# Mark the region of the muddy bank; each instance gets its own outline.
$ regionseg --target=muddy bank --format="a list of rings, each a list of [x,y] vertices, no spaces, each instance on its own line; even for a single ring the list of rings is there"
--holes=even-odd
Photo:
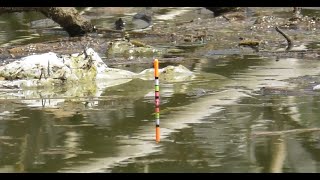
[[[226,13],[220,16],[213,17],[211,12],[203,11],[203,8],[178,8],[174,9],[166,8],[158,8],[153,18],[154,20],[152,27],[137,31],[133,30],[127,31],[131,39],[156,48],[174,48],[182,50],[176,52],[158,55],[147,55],[141,54],[137,56],[129,56],[107,57],[106,53],[110,47],[110,43],[115,39],[124,37],[125,33],[122,31],[112,30],[114,21],[104,26],[97,25],[98,33],[90,34],[86,37],[78,38],[62,38],[51,41],[46,41],[39,43],[29,43],[25,45],[17,45],[0,48],[0,59],[6,60],[18,58],[33,54],[45,53],[50,51],[60,54],[71,54],[81,51],[85,47],[90,47],[97,51],[107,64],[118,66],[145,66],[154,57],[162,58],[162,62],[181,64],[187,65],[190,58],[200,58],[204,55],[211,56],[210,52],[218,50],[227,50],[221,55],[228,55],[234,48],[241,54],[246,54],[248,51],[243,51],[243,47],[238,47],[241,43],[241,39],[248,39],[258,43],[260,52],[266,51],[265,56],[297,56],[297,53],[273,54],[269,52],[284,51],[288,43],[280,34],[276,32],[275,27],[279,26],[287,35],[293,39],[293,48],[317,51],[311,57],[317,58],[319,47],[311,43],[319,40],[319,18],[310,14],[308,9],[302,11],[302,19],[292,19],[293,15],[293,8],[267,8],[242,8],[236,12]],[[92,8],[83,15],[97,14],[94,7]],[[110,11],[109,13],[100,8],[99,14],[105,14],[110,17]],[[255,54],[255,52],[249,47],[250,54]]]

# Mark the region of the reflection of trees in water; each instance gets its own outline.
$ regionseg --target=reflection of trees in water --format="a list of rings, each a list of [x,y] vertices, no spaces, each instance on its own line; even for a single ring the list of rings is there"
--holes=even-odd
[[[7,32],[4,34],[0,35],[0,44],[11,41],[11,40],[16,39],[22,36],[30,36],[30,32],[28,32],[29,27],[28,24],[31,20],[36,19],[40,19],[38,18],[45,17],[39,13],[27,12],[25,13],[20,13],[2,14],[0,17],[0,21],[1,21],[5,22],[0,26],[0,31],[3,32]]]
[[[303,133],[295,135],[290,134],[286,135],[277,135],[261,137],[254,139],[256,145],[255,148],[255,156],[259,165],[263,167],[263,172],[280,172],[284,171],[293,172],[298,172],[302,169],[309,168],[310,171],[314,171],[310,168],[314,167],[318,169],[318,165],[313,163],[313,159],[317,162],[320,160],[318,142],[314,140],[314,133],[319,134],[319,132],[314,132],[312,133]],[[314,106],[308,106],[308,104],[303,103],[303,107],[301,110],[298,103],[297,110],[301,117],[300,116],[299,122],[290,115],[297,113],[298,112],[293,112],[290,106],[281,107],[275,105],[279,103],[273,100],[278,97],[274,97],[268,102],[272,104],[272,106],[263,107],[263,119],[274,121],[268,126],[268,131],[279,131],[291,129],[297,129],[306,128],[308,120],[308,116],[304,116],[305,111],[307,106],[309,108]],[[305,157],[303,160],[300,158]]]
[[[248,152],[254,153],[254,158],[249,158],[255,166],[263,167],[262,172],[279,172],[295,168],[290,163],[286,152],[294,150],[287,148],[288,142],[288,137],[275,136],[259,137],[250,141],[251,126],[256,124],[258,120],[271,120],[262,125],[269,131],[302,128],[305,126],[292,119],[292,111],[289,106],[280,106],[278,98],[271,98],[266,101],[267,106],[254,106],[260,102],[247,102],[243,99],[240,106],[227,106],[225,111],[212,115],[212,127],[201,128],[201,125],[194,125],[190,128],[185,128],[169,136],[174,142],[163,142],[163,153],[138,158],[126,165],[125,170],[130,169],[134,172],[141,172],[145,171],[154,172],[158,170],[178,170],[183,167],[193,172],[201,172],[209,169],[213,171],[226,172],[236,170],[236,166],[230,165],[235,163],[239,166],[243,166],[241,171],[249,169],[245,164],[247,160],[242,155],[231,157],[237,153],[242,153],[237,150],[239,145],[247,145]],[[34,171],[38,169],[49,171],[58,171],[61,167],[72,166],[65,163],[70,162],[76,163],[93,157],[108,157],[117,154],[118,137],[122,135],[130,135],[145,125],[144,119],[153,120],[153,114],[154,106],[145,100],[143,96],[138,95],[131,100],[127,99],[113,107],[111,101],[99,101],[96,107],[103,111],[94,111],[57,119],[51,114],[44,113],[39,110],[23,110],[15,113],[23,117],[27,117],[23,123],[11,124],[6,131],[11,136],[23,138],[19,144],[21,148],[19,160],[13,160],[21,164],[16,166],[21,171]],[[313,160],[318,161],[318,146],[312,134],[294,136],[300,139],[296,142],[301,144],[304,151],[310,154]],[[95,124],[100,127],[69,129],[59,125],[78,124],[87,120],[99,121]],[[183,94],[173,94],[169,102],[161,107],[176,107],[180,101],[186,103],[181,99],[186,98]],[[94,155],[77,155],[78,149],[94,152]],[[50,154],[57,145],[64,152],[59,154]],[[214,162],[221,163],[223,167],[210,167]],[[121,167],[116,167],[113,171],[123,171]],[[218,151],[227,157],[218,157]],[[250,150],[253,143],[255,153]],[[249,106],[241,106],[245,103],[252,104]],[[248,139],[241,140],[242,134]],[[90,118],[84,118],[82,114],[86,114]],[[235,143],[228,143],[231,139]],[[40,162],[45,165],[36,164]],[[108,120],[108,124],[103,125]],[[121,116],[118,114],[126,114]]]
[[[23,126],[13,127],[15,128],[19,128],[11,131],[9,131],[15,133],[19,132],[22,134],[16,134],[12,136],[14,136],[19,135],[17,136],[22,137],[20,147],[19,159],[17,163],[16,164],[16,170],[22,172],[28,171],[28,170],[33,168],[34,167],[34,163],[40,159],[41,157],[39,156],[40,148],[43,148],[43,144],[40,142],[43,141],[41,133],[42,131],[42,118],[41,118],[43,113],[39,111],[35,111],[31,114],[23,110],[16,112],[20,115],[25,117],[27,115],[28,119],[25,119]]]
[[[281,140],[281,138],[277,136],[269,138],[266,138],[266,141],[262,142],[256,142],[257,146],[255,150],[256,158],[258,164],[263,167],[262,172],[266,172],[275,171],[280,172],[279,167],[276,168],[275,166],[279,166],[279,162],[274,158],[278,157],[277,154],[280,147],[279,144]],[[266,120],[272,120],[272,123],[268,124],[268,126],[267,130],[270,131],[274,131],[283,130],[284,124],[283,124],[286,118],[281,114],[279,112],[278,106],[267,106],[262,108],[262,115],[261,119]],[[273,99],[269,99],[267,103],[273,104],[276,103]]]
[[[214,59],[210,61],[209,60],[207,65],[202,68],[202,71],[206,72],[210,72],[222,75],[226,77],[231,77],[235,75],[236,74],[235,72],[248,69],[251,66],[261,65],[261,63],[265,63],[263,61],[259,60],[255,61],[252,59],[248,60],[250,61],[246,60],[253,57],[248,56],[234,55],[233,55],[234,56],[219,57],[218,59]],[[221,61],[227,64],[226,66],[219,66],[217,69],[216,64],[221,64]]]
[[[54,120],[54,117],[47,114],[40,110],[23,109],[15,112],[20,117],[24,117],[23,120],[18,120],[14,122],[7,121],[7,123],[14,123],[7,127],[5,135],[10,137],[19,139],[15,145],[16,152],[13,153],[11,158],[6,161],[4,161],[0,164],[7,165],[14,165],[15,171],[20,172],[30,172],[37,171],[44,166],[50,165],[50,169],[45,171],[56,171],[66,162],[61,159],[75,157],[76,153],[79,149],[80,137],[81,131],[75,131],[72,129],[56,127],[55,125],[61,123]],[[74,117],[70,117],[70,122]],[[67,118],[65,121],[69,122]]]
[[[205,150],[201,148],[201,143],[197,138],[197,136],[193,130],[193,128],[183,128],[179,132],[173,133],[169,136],[170,141],[166,141],[160,142],[163,144],[161,154],[157,153],[142,157],[135,158],[130,160],[127,164],[114,167],[111,171],[116,173],[123,172],[181,172],[208,172],[209,168],[207,158],[208,160],[208,154],[206,154]]]
[[[215,123],[219,123],[218,116],[222,117],[227,116],[228,122],[224,121],[221,122],[224,127],[228,125],[228,129],[222,128],[222,131],[218,131],[219,127],[218,124],[213,125],[216,130],[206,132],[202,131],[209,128],[200,128],[196,125],[191,128],[182,129],[170,136],[175,143],[163,142],[163,149],[161,155],[151,155],[146,157],[133,159],[131,163],[126,164],[128,165],[113,168],[113,172],[142,172],[145,167],[143,164],[148,164],[148,171],[153,172],[157,172],[158,169],[168,172],[172,171],[177,172],[181,171],[196,172],[207,171],[212,168],[212,172],[233,172],[238,170],[234,165],[234,163],[239,163],[239,166],[243,166],[243,157],[233,156],[239,153],[236,147],[244,143],[251,143],[247,141],[242,142],[239,132],[248,125],[250,126],[255,119],[256,121],[261,113],[261,107],[249,107],[250,109],[243,110],[248,107],[230,106],[224,113],[215,114]],[[263,155],[257,156],[257,163],[261,164],[264,168],[263,172],[281,172],[285,155],[285,145],[281,138],[275,137],[265,145],[267,150]],[[279,119],[281,122],[270,124],[269,130],[281,130],[284,126],[282,122],[283,118],[281,114],[275,113],[274,114],[275,108],[270,107],[266,107],[262,119]],[[238,115],[243,111],[247,112],[251,110],[252,114],[248,118],[247,115]],[[221,165],[221,167],[211,167],[212,164]],[[265,160],[261,160],[261,156],[265,156]],[[218,134],[214,135],[214,131],[217,131]],[[227,143],[232,140],[235,143]],[[257,145],[256,149],[262,147]],[[219,154],[224,156],[226,157],[219,157]],[[178,169],[183,166],[183,170]],[[200,137],[199,136],[198,132],[201,132]],[[202,138],[204,134],[206,138]],[[271,161],[269,157],[273,157]],[[195,134],[194,129],[197,129]],[[247,169],[247,167],[242,168]]]
[[[11,124],[6,130],[9,136],[18,137],[22,139],[18,142],[19,149],[14,153],[15,157],[8,163],[4,162],[4,164],[13,164],[17,161],[16,171],[24,171],[28,172],[39,171],[57,171],[63,167],[68,167],[73,165],[67,165],[66,162],[71,161],[76,164],[82,159],[87,160],[88,157],[106,157],[118,154],[116,148],[118,147],[117,140],[120,135],[127,136],[137,131],[141,125],[145,125],[144,119],[153,120],[154,105],[146,100],[144,96],[153,86],[153,82],[141,84],[136,82],[131,85],[131,91],[121,93],[121,86],[116,88],[110,89],[106,92],[107,96],[117,90],[119,97],[115,93],[115,97],[108,100],[101,100],[94,106],[100,111],[87,111],[86,107],[81,107],[80,113],[71,113],[66,116],[58,116],[59,113],[49,108],[43,107],[44,109],[25,109],[14,112],[18,117],[25,117],[22,121],[15,126]],[[78,125],[84,122],[87,123],[93,123],[101,127],[101,131],[97,128],[69,128],[62,125]],[[182,101],[181,94],[173,95],[165,106],[179,106],[178,102]],[[64,103],[60,108],[69,112],[73,112],[77,109],[74,103]],[[93,155],[84,155],[78,156],[77,151],[80,149],[96,153]],[[132,96],[127,97],[127,93]],[[18,158],[15,154],[20,154]]]

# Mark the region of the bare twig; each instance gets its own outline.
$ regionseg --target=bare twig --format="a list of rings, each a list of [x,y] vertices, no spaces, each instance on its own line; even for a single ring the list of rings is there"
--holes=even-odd
[[[252,136],[273,136],[278,135],[295,134],[304,133],[309,132],[320,131],[320,128],[309,128],[307,129],[296,129],[280,131],[270,131],[260,132],[256,132],[252,133]]]
[[[287,51],[291,50],[293,46],[293,42],[290,38],[289,36],[288,36],[281,30],[276,26],[275,28],[277,32],[281,34],[286,40],[288,45],[287,46],[286,51]]]

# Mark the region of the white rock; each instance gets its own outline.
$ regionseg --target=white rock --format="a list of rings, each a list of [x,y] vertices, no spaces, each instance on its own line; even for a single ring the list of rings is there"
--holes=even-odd
[[[316,91],[320,90],[320,84],[319,84],[313,87],[314,92],[315,91]]]

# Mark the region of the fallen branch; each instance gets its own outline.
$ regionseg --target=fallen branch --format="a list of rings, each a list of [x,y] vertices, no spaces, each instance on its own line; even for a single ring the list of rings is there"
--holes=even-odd
[[[91,22],[80,15],[76,9],[71,7],[0,7],[0,15],[4,13],[20,12],[29,11],[35,11],[40,12],[60,25],[71,37],[78,36],[82,36],[86,34],[87,33],[93,32],[95,29]]]
[[[309,132],[320,131],[320,128],[310,128],[308,129],[296,129],[280,131],[272,131],[256,132],[252,133],[252,136],[272,136],[279,135],[296,134]]]
[[[287,35],[281,30],[277,27],[275,27],[275,30],[279,33],[285,38],[287,42],[287,46],[286,51],[290,51],[291,50],[293,46],[293,42],[289,36]]]

